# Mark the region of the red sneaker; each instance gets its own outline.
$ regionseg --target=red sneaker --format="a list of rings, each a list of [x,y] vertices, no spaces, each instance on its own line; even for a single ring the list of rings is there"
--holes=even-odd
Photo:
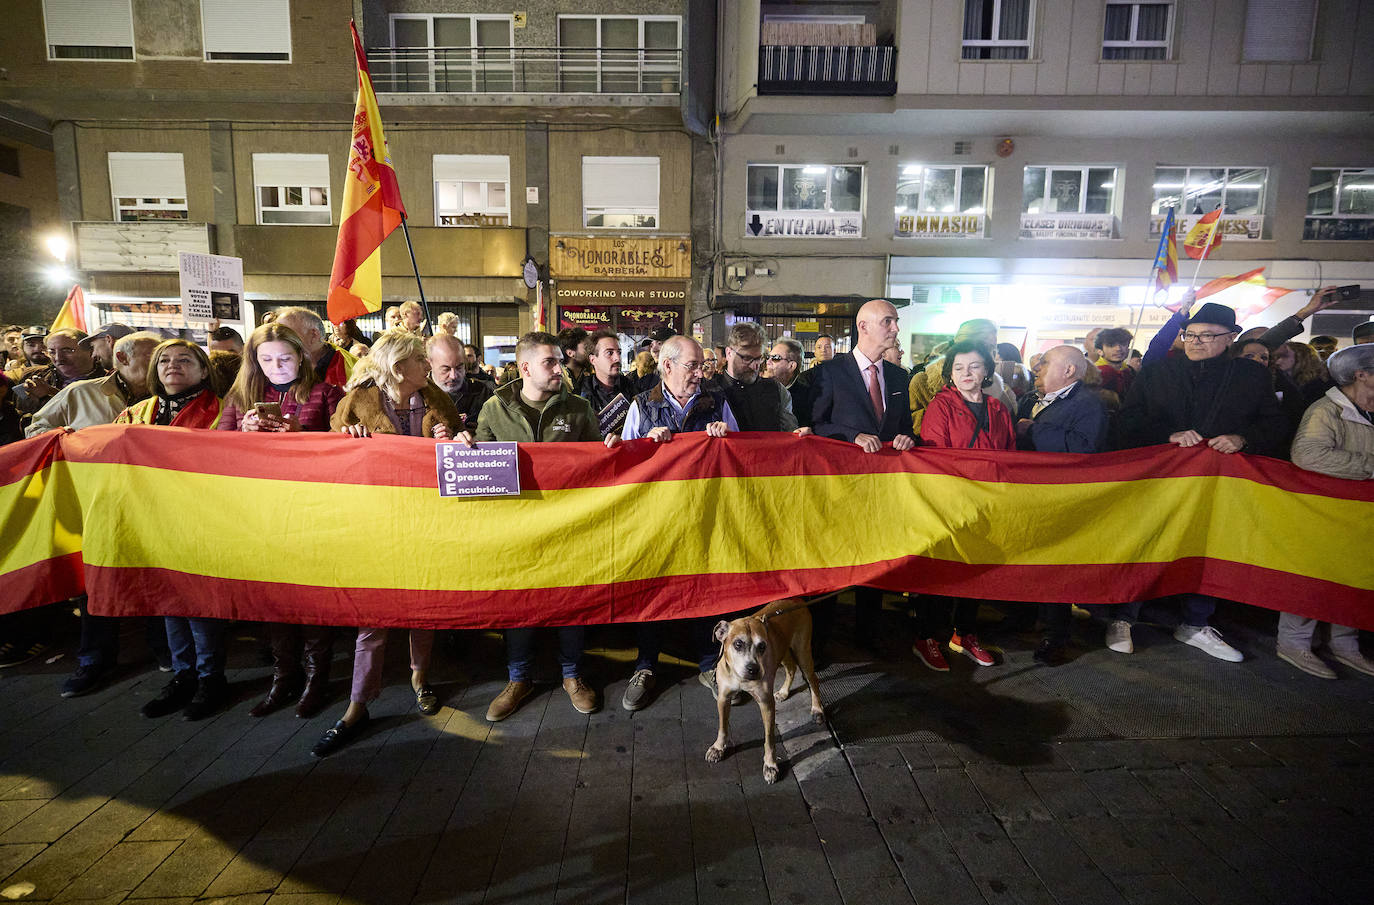
[[[972,633],[961,636],[955,632],[949,642],[949,646],[952,651],[962,653],[979,665],[986,667],[995,665],[995,661],[991,654],[981,647],[976,636]]]
[[[912,646],[912,651],[923,664],[933,671],[942,672],[949,672],[949,666],[939,647],[938,643],[930,638],[917,640]]]

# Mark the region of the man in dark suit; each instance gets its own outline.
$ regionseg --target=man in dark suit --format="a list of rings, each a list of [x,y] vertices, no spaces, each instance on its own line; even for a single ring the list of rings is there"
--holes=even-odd
[[[908,375],[901,367],[883,360],[883,353],[897,346],[898,316],[895,307],[885,300],[877,299],[864,304],[856,317],[857,335],[854,351],[838,355],[817,367],[813,389],[813,429],[815,434],[854,443],[867,453],[874,453],[889,441],[896,451],[910,450],[916,446],[908,395]],[[872,588],[856,588],[855,639],[860,646],[874,647],[883,591]],[[833,619],[833,601],[815,606],[816,629],[814,636],[816,651],[822,651]]]

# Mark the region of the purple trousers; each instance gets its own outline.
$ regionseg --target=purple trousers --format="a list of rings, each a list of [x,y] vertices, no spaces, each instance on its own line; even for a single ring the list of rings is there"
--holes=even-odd
[[[350,700],[366,704],[377,699],[381,691],[381,680],[385,657],[385,651],[388,629],[382,628],[371,629],[359,628],[355,649],[353,675]],[[428,671],[435,634],[434,630],[409,630],[410,662],[412,671]]]

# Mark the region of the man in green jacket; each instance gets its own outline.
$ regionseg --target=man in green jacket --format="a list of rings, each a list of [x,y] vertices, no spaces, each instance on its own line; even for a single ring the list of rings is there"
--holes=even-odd
[[[602,440],[595,414],[587,401],[569,391],[563,383],[562,356],[556,337],[544,332],[530,332],[521,338],[516,349],[516,361],[521,377],[500,388],[481,408],[474,438],[476,442],[594,442]],[[534,628],[522,627],[505,630],[509,683],[489,706],[485,719],[494,722],[507,718],[532,691],[530,672],[533,652]],[[558,627],[558,654],[565,688],[576,711],[592,714],[599,706],[596,694],[579,676],[585,638],[585,626]],[[620,440],[614,433],[604,440],[609,448]]]

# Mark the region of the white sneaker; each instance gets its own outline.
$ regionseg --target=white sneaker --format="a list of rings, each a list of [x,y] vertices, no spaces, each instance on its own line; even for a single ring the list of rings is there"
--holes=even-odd
[[[1304,672],[1322,679],[1337,679],[1337,674],[1310,650],[1278,647],[1276,651],[1277,657]]]
[[[1210,626],[1190,626],[1180,624],[1174,634],[1176,640],[1197,648],[1211,656],[1229,662],[1240,662],[1244,659],[1241,653],[1223,641],[1219,633]]]
[[[1374,675],[1374,662],[1362,655],[1359,651],[1347,652],[1335,651],[1327,648],[1328,652],[1334,660],[1354,670],[1370,675]]]
[[[1133,645],[1131,631],[1131,623],[1125,620],[1114,620],[1108,624],[1106,631],[1106,644],[1109,649],[1116,652],[1128,654],[1133,653]]]

